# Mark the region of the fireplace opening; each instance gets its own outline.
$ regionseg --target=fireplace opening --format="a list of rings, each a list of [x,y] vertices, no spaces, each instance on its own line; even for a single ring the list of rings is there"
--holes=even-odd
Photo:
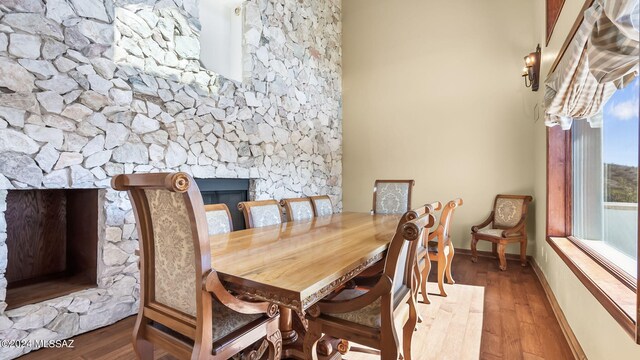
[[[97,261],[99,189],[57,189],[55,190],[12,190],[8,192],[6,210],[8,261],[5,276],[8,282],[6,300],[8,309],[65,295],[75,291],[96,286]]]
[[[231,216],[234,230],[239,230],[246,229],[243,213],[237,209],[238,202],[248,201],[249,197],[249,193],[250,179],[225,179],[217,178],[215,179],[195,179],[203,198],[204,205],[225,203],[229,209]]]

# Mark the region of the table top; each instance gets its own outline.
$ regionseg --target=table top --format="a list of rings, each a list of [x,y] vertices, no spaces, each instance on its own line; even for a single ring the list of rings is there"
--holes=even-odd
[[[230,289],[251,295],[259,299],[276,303],[301,312],[356,275],[366,268],[382,258],[397,227],[400,215],[373,215],[366,213],[346,212],[305,221],[294,221],[277,225],[231,232],[210,237],[212,258],[212,265],[225,285]]]

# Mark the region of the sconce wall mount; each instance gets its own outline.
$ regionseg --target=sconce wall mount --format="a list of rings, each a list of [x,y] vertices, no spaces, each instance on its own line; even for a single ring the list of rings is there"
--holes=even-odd
[[[524,79],[526,87],[531,87],[533,91],[537,91],[539,87],[539,79],[541,56],[541,48],[538,43],[536,50],[524,57],[525,65],[522,76]]]

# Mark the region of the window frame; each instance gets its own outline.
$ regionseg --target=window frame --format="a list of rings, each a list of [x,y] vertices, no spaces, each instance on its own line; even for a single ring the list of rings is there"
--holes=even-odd
[[[627,275],[617,266],[591,250],[578,239],[572,236],[572,179],[571,130],[563,130],[557,126],[547,128],[547,182],[546,241],[585,286],[613,317],[634,339],[636,343],[640,344],[640,323],[629,316],[616,301],[616,294],[609,294],[603,290],[603,286],[598,284],[598,279],[589,275],[585,269],[595,264],[608,273],[627,288],[636,293],[636,319],[640,319],[640,276],[634,279]],[[562,247],[558,245],[554,238],[567,238],[573,246],[587,255],[592,260],[592,264],[571,257]],[[637,235],[638,245],[638,259],[640,259],[640,227]],[[640,266],[638,266],[638,275],[640,275]]]
[[[558,126],[547,128],[547,172],[546,241],[583,284],[633,339],[640,345],[640,297],[640,232],[639,225],[636,236],[638,243],[637,249],[638,255],[636,280],[629,276],[617,266],[586,246],[580,239],[572,236],[572,202],[573,198],[572,191],[572,141],[571,130],[564,131]],[[630,317],[616,301],[616,294],[608,294],[595,277],[590,276],[594,271],[595,264],[595,271],[605,271],[631,291],[635,292],[635,320]],[[550,69],[549,74],[553,72],[562,58],[583,20],[584,11],[592,5],[595,0],[586,0],[567,37]],[[563,238],[568,239],[570,244],[588,256],[579,259],[570,257],[564,244],[560,245],[554,238]],[[640,210],[638,216],[638,224],[640,224]],[[640,144],[637,152],[640,154]],[[638,186],[640,194],[640,180]]]

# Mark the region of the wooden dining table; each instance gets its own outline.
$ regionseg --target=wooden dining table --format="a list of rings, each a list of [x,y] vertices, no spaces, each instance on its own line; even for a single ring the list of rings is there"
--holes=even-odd
[[[309,220],[288,222],[276,225],[210,236],[212,267],[228,289],[255,299],[275,303],[280,307],[280,324],[283,346],[283,357],[303,359],[302,341],[306,326],[304,315],[308,308],[367,268],[383,258],[397,226],[400,215],[374,215],[367,213],[344,212]],[[324,358],[339,359],[339,354],[325,346]],[[294,312],[300,316],[294,317]]]

